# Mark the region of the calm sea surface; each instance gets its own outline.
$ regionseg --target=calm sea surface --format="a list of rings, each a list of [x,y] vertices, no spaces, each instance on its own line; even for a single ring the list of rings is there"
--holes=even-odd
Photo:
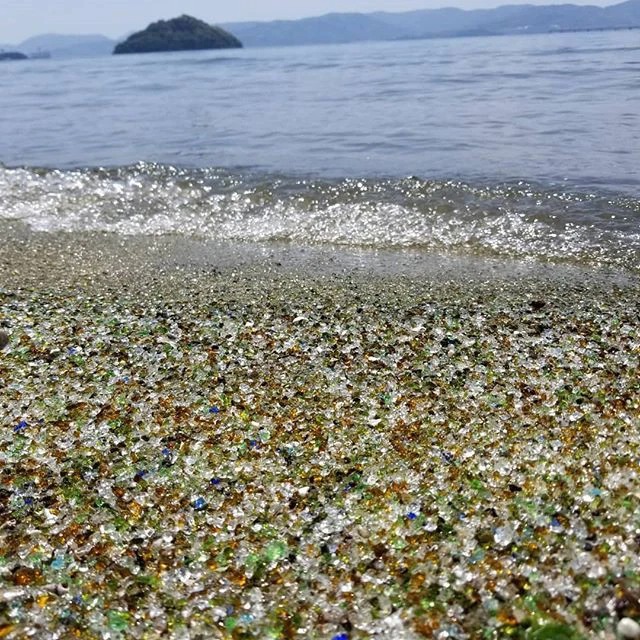
[[[640,31],[440,40],[111,57],[68,61],[29,61],[0,64],[0,218],[22,219],[38,230],[99,230],[127,234],[173,233],[261,242],[280,241],[383,247],[406,247],[577,262],[636,270],[640,269]]]

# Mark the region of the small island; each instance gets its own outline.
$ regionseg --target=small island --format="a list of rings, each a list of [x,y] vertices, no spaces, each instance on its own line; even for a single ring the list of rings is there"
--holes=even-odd
[[[0,51],[0,61],[15,60],[24,60],[28,59],[28,56],[22,53],[18,52],[8,52]]]
[[[236,37],[224,30],[187,15],[183,15],[177,18],[166,21],[162,20],[151,24],[144,30],[133,34],[124,41],[116,46],[113,53],[118,54],[161,52],[216,49],[241,48],[242,44]]]

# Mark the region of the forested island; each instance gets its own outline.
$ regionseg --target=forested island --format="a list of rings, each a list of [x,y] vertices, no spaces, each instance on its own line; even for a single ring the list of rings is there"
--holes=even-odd
[[[197,50],[236,48],[241,48],[242,44],[236,37],[224,30],[187,15],[183,15],[177,18],[166,21],[162,20],[151,24],[145,29],[129,36],[126,40],[115,47],[113,54],[121,54]]]

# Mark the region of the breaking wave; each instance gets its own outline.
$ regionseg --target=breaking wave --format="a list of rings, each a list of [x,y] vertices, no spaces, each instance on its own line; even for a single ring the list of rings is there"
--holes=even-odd
[[[185,169],[154,164],[141,163],[118,168],[62,170],[0,167],[0,219],[22,221],[33,230],[51,232],[102,232],[126,235],[151,235],[174,234],[227,241],[264,242],[283,241],[300,244],[321,244],[383,248],[422,248],[426,250],[570,262],[640,270],[640,201],[629,196],[606,193],[576,192],[522,182],[503,184],[473,184],[457,181],[428,180],[412,177],[401,179],[360,179],[316,180],[297,177],[235,173],[222,169]]]

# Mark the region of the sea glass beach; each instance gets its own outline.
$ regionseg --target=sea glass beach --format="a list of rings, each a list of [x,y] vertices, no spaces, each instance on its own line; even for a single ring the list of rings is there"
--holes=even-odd
[[[629,33],[597,33],[195,53],[102,60],[27,62],[4,75],[0,102],[22,115],[19,122],[0,121],[0,329],[9,337],[0,357],[0,638],[304,638],[613,639],[640,618],[640,433],[640,205],[637,176],[640,87],[630,73],[639,54]]]

